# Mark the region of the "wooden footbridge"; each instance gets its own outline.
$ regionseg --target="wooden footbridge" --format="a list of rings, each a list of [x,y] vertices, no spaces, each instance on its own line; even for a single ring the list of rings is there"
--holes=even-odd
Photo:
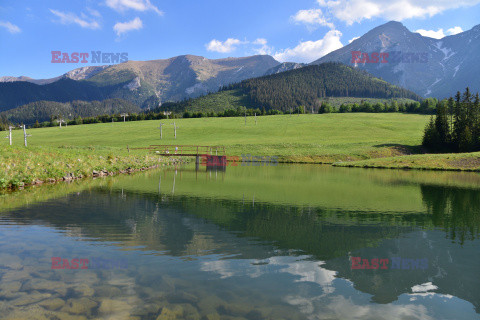
[[[226,151],[224,146],[208,146],[186,145],[150,145],[149,147],[139,148],[126,148],[129,150],[148,150],[155,153],[156,155],[170,157],[174,156],[175,157],[196,157],[196,164],[199,165],[200,163],[200,159],[205,159],[207,167],[216,166],[222,167],[227,165],[227,160]]]

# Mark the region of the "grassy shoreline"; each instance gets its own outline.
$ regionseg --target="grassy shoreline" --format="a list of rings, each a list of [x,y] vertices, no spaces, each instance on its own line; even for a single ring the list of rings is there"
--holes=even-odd
[[[475,152],[473,153],[443,154],[421,154],[392,157],[371,159],[361,161],[343,162],[337,162],[332,164],[333,166],[342,167],[378,168],[381,169],[405,169],[426,170],[449,171],[457,171],[480,172],[480,152]]]
[[[46,183],[53,183],[61,181],[68,181],[91,177],[109,176],[124,173],[130,173],[177,163],[182,160],[174,158],[167,158],[136,153],[118,153],[111,149],[97,150],[86,148],[64,148],[36,147],[0,146],[0,162],[2,166],[0,173],[0,190],[16,189],[32,185],[40,185]]]
[[[34,185],[50,184],[62,181],[70,181],[79,179],[130,173],[181,163],[189,162],[190,158],[168,158],[156,156],[152,154],[138,153],[115,155],[114,149],[108,149],[94,152],[87,148],[31,148],[27,149],[19,147],[10,148],[0,147],[0,160],[5,166],[0,174],[0,190],[19,189]],[[346,157],[350,160],[338,160],[339,157],[322,155],[304,156],[297,157],[291,156],[279,158],[279,163],[304,164],[323,164],[338,167],[372,168],[383,169],[402,169],[480,172],[480,152],[463,154],[422,154],[389,156],[382,156],[364,160],[357,160],[353,157]]]

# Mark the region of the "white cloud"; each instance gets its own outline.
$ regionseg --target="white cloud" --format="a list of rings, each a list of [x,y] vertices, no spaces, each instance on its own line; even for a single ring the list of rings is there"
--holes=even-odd
[[[113,29],[116,33],[118,37],[125,33],[134,30],[138,30],[143,28],[143,24],[141,19],[137,16],[136,18],[130,21],[126,22],[118,22],[114,25]]]
[[[448,29],[445,34],[442,28],[441,28],[436,31],[432,30],[429,30],[421,29],[414,31],[424,36],[437,39],[441,39],[447,35],[454,35],[463,32],[462,28],[458,26],[455,26],[455,27]]]
[[[454,27],[447,30],[447,32],[448,35],[453,35],[458,34],[463,32],[463,29],[461,27],[457,26]]]
[[[311,9],[307,10],[300,10],[291,18],[296,22],[305,24],[311,28],[313,27],[320,26],[326,26],[332,29],[334,29],[334,27],[333,23],[327,21],[327,19],[325,18],[321,9]]]
[[[160,15],[163,15],[163,12],[156,7],[155,5],[151,4],[150,0],[106,0],[106,5],[111,8],[117,11],[121,12],[132,9],[132,10],[144,12],[145,11],[151,10],[155,12]]]
[[[292,49],[290,48],[277,52],[274,56],[275,59],[282,62],[288,61],[303,62],[311,62],[339,48],[343,47],[343,44],[340,42],[341,32],[337,30],[331,30],[325,34],[324,38],[316,41],[310,41],[300,42],[296,47]]]
[[[96,18],[101,18],[101,14],[98,11],[87,7],[87,11],[93,16],[98,17]]]
[[[233,38],[229,38],[223,42],[216,39],[211,40],[210,42],[205,45],[206,49],[209,51],[223,53],[229,53],[235,51],[239,46],[244,45],[249,45],[248,48],[249,53],[252,53],[260,55],[268,55],[272,54],[273,48],[268,45],[268,41],[264,38],[258,38],[252,42],[246,40],[242,41],[238,39]]]
[[[357,39],[361,38],[359,37],[355,37],[353,38],[349,40],[348,39],[348,43],[350,43],[356,40]]]
[[[0,21],[0,26],[6,28],[8,31],[9,32],[13,34],[21,32],[21,29],[17,26],[7,21]]]
[[[237,46],[243,43],[243,42],[237,39],[233,38],[228,38],[226,41],[222,42],[218,40],[214,39],[209,42],[206,46],[207,50],[222,53],[228,53],[233,51],[236,50]]]
[[[438,29],[437,31],[431,30],[430,30],[419,29],[414,32],[421,34],[423,36],[438,39],[445,37],[445,35],[443,29]]]
[[[345,22],[350,25],[356,22],[360,22],[365,19],[380,18],[387,20],[395,20],[400,21],[411,18],[420,18],[431,17],[450,9],[473,6],[480,3],[480,0],[460,0],[456,1],[446,0],[317,0],[318,4],[323,8],[327,8],[332,15],[339,20]]]
[[[255,45],[259,45],[260,47],[254,49],[255,54],[264,55],[270,55],[272,52],[272,48],[266,43],[268,43],[266,39],[262,38],[258,38],[251,44]]]
[[[95,29],[99,29],[100,28],[100,24],[94,19],[89,17],[82,13],[80,18],[75,13],[66,12],[62,12],[57,10],[49,9],[51,13],[60,18],[59,23],[64,24],[73,24],[71,23],[77,24],[83,28]]]
[[[267,40],[263,38],[259,38],[257,39],[252,43],[255,44],[261,45],[265,45],[267,44]]]

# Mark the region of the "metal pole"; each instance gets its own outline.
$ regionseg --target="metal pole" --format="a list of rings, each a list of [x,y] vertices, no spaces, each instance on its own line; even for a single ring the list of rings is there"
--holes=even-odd
[[[160,132],[160,138],[163,139],[163,125],[161,122],[159,126]]]
[[[12,128],[10,125],[9,130],[9,142],[11,146],[12,144]]]
[[[174,120],[174,136],[176,140],[176,124]]]
[[[26,148],[27,146],[27,138],[26,129],[25,125],[23,125],[24,137],[24,144]]]

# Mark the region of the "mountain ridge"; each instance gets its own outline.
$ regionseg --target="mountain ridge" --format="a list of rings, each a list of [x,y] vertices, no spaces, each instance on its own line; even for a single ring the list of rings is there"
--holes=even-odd
[[[161,59],[146,61],[133,61],[107,66],[89,66],[75,69],[59,77],[48,79],[43,79],[43,84],[38,84],[39,80],[21,77],[22,81],[14,81],[10,78],[3,77],[4,82],[0,82],[0,104],[4,110],[13,108],[33,101],[44,100],[47,96],[51,101],[67,102],[66,98],[89,101],[110,98],[122,98],[142,106],[146,101],[150,102],[147,107],[151,104],[160,104],[167,101],[175,101],[198,96],[217,90],[222,86],[241,81],[245,79],[261,76],[268,70],[280,64],[273,57],[266,55],[258,55],[236,58],[208,59],[204,57],[192,55],[182,55],[166,59]],[[86,97],[79,92],[63,95],[55,96],[55,90],[59,90],[58,83],[67,79],[79,82],[75,84],[69,83],[70,87],[93,92],[98,88],[103,88],[105,92]],[[20,97],[14,97],[7,91],[16,86],[16,94],[22,93],[21,86],[27,94]],[[30,83],[39,87],[31,87],[25,83]]]
[[[426,97],[432,97],[445,98],[453,95],[458,91],[463,91],[467,85],[474,91],[480,91],[480,78],[476,76],[480,73],[480,68],[475,58],[480,50],[480,24],[471,29],[455,35],[450,35],[440,39],[425,37],[418,33],[412,32],[401,23],[396,21],[390,21],[371,30],[351,43],[320,58],[309,64],[318,64],[326,62],[339,62],[362,69],[393,84],[402,86]],[[365,53],[382,52],[390,52],[390,59],[393,53],[399,53],[403,55],[424,54],[428,55],[428,59],[424,62],[400,61],[384,63],[352,63],[352,51]]]

